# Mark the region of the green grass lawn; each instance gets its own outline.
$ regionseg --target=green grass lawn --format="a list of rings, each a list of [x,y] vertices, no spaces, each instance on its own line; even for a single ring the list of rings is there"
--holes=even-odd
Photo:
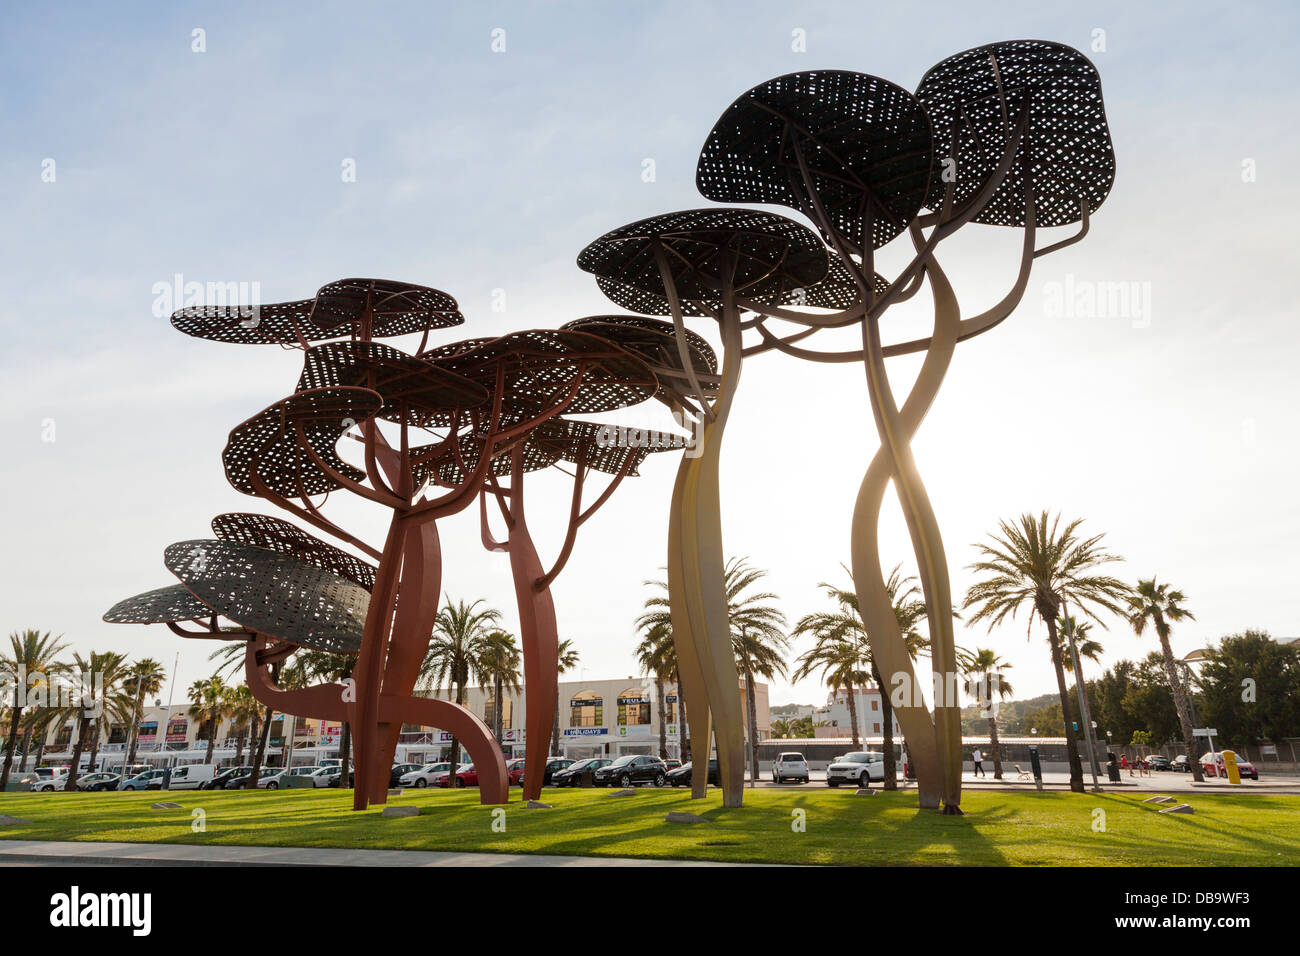
[[[352,813],[350,793],[334,790],[0,795],[0,813],[31,820],[31,825],[0,826],[0,839],[71,840],[538,853],[804,864],[899,865],[1300,865],[1300,796],[1192,793],[1195,815],[1160,815],[1138,795],[974,792],[964,795],[962,817],[917,810],[915,792],[858,797],[850,790],[760,788],[746,792],[744,808],[724,810],[716,790],[703,801],[691,801],[688,791],[643,789],[630,798],[615,798],[610,790],[548,790],[543,797],[554,809],[526,809],[515,791],[503,817],[477,802],[477,791],[408,791],[390,802],[420,807],[417,818],[382,818],[378,809]],[[694,825],[668,824],[664,817],[669,810],[695,811],[708,822]],[[192,832],[192,810],[205,810],[207,832]],[[184,809],[152,810],[149,805],[160,800],[179,802]]]

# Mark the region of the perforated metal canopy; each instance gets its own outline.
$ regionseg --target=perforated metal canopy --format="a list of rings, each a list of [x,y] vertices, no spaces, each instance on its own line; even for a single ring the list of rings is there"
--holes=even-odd
[[[222,455],[227,479],[237,490],[250,495],[260,494],[250,475],[253,465],[261,481],[275,493],[288,497],[321,494],[339,487],[339,483],[319,467],[298,440],[296,426],[301,425],[307,442],[319,457],[342,476],[359,481],[365,477],[363,472],[342,461],[335,451],[336,442],[353,425],[374,415],[383,405],[379,393],[363,388],[336,387],[303,391],[277,402],[233,429]]]
[[[655,249],[663,248],[677,293],[683,299],[712,303],[720,301],[723,284],[731,281],[736,294],[747,298],[780,301],[794,289],[806,289],[822,281],[829,272],[827,249],[812,231],[783,216],[756,210],[714,207],[655,216],[614,229],[588,245],[578,256],[578,264],[583,270],[660,297],[667,296]]]
[[[187,307],[173,313],[170,320],[174,328],[188,335],[207,340],[238,344],[268,344],[291,345],[304,341],[309,343],[340,337],[340,332],[319,328],[308,320],[314,301],[309,299],[289,302],[250,306],[228,305],[210,305]]]
[[[556,420],[540,426],[535,435],[536,444],[544,449],[555,451],[557,458],[574,464],[583,463],[586,467],[609,474],[617,474],[626,467],[628,476],[637,476],[640,463],[651,453],[682,450],[688,444],[685,437],[650,430],[573,420]]]
[[[384,343],[369,341],[329,342],[306,351],[304,368],[298,383],[298,391],[340,386],[369,388],[382,396],[383,404],[376,416],[390,421],[420,425],[435,419],[448,410],[484,405],[490,397],[486,388],[432,362],[400,351]]]
[[[709,199],[731,203],[774,203],[798,210],[816,221],[805,185],[796,148],[801,152],[818,197],[834,229],[856,244],[876,248],[892,240],[917,215],[926,197],[932,162],[931,127],[925,111],[910,92],[880,77],[848,71],[809,71],[776,77],[747,91],[723,113],[706,140],[697,165],[697,189]],[[862,230],[867,207],[871,207],[871,235],[864,244]]]
[[[249,630],[317,650],[335,653],[355,653],[359,651],[370,594],[353,581],[294,558],[271,550],[214,539],[200,539],[175,543],[165,550],[164,563],[190,592],[223,616]]]
[[[1097,70],[1082,53],[1061,44],[1037,39],[993,43],[948,57],[930,69],[922,79],[916,94],[930,114],[936,137],[935,167],[927,205],[937,209],[942,203],[944,185],[937,172],[949,153],[953,126],[958,134],[954,191],[957,202],[970,197],[996,168],[1023,110],[1029,109],[1028,128],[1015,162],[999,189],[973,222],[1024,227],[1026,221],[1024,200],[1026,175],[1031,176],[1037,226],[1059,226],[1080,221],[1082,201],[1091,213],[1102,205],[1114,181],[1115,161]]]
[[[467,435],[459,437],[460,457],[444,456],[435,463],[429,471],[431,480],[438,484],[449,487],[456,487],[464,484],[477,466],[484,446],[484,440],[480,437]],[[522,469],[525,473],[538,471],[549,467],[559,460],[560,448],[540,444],[534,431],[515,444],[522,444]],[[513,466],[512,447],[495,454],[488,468],[492,475],[499,477],[511,475]]]
[[[588,332],[603,336],[648,363],[661,383],[660,397],[674,398],[669,393],[673,387],[682,388],[688,384],[672,323],[640,316],[622,315],[603,315],[580,318],[564,324],[561,329]],[[685,333],[692,367],[698,377],[716,375],[718,366],[715,352],[704,338],[687,329]],[[717,389],[705,387],[706,396]]]
[[[533,330],[511,333],[454,354],[426,356],[446,368],[495,390],[499,368],[504,376],[503,404],[513,410],[517,419],[542,414],[559,406],[578,383],[577,393],[564,408],[565,413],[586,414],[605,412],[633,405],[652,397],[658,389],[657,378],[645,363],[607,339],[579,331]]]
[[[372,335],[378,337],[399,335],[459,325],[465,322],[455,299],[440,290],[398,281],[382,279],[350,278],[329,283],[318,290],[310,317],[313,324],[323,329],[360,328],[367,301],[370,302],[373,318]]]
[[[102,619],[108,623],[131,624],[155,624],[202,620],[214,617],[218,613],[194,596],[182,584],[173,584],[138,594],[119,602],[103,615]]]
[[[226,513],[214,517],[211,523],[212,529],[217,538],[225,541],[258,547],[284,554],[350,580],[369,591],[373,590],[376,570],[373,565],[317,538],[292,523],[276,517],[251,513]]]

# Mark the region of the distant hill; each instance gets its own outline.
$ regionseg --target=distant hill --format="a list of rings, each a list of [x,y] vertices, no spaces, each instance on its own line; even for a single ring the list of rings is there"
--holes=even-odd
[[[819,705],[786,704],[769,707],[769,713],[771,717],[779,717],[797,714],[800,709],[805,709],[810,707],[814,708]]]

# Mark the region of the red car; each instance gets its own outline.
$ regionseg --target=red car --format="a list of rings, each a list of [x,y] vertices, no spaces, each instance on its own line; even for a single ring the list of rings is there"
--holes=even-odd
[[[1204,775],[1211,777],[1227,777],[1222,753],[1205,753],[1200,760]],[[1242,778],[1258,780],[1259,776],[1257,769],[1248,761],[1238,757],[1236,761],[1239,773]]]
[[[478,786],[478,774],[473,764],[462,765],[455,776],[455,787]],[[448,787],[448,774],[442,774],[435,781],[436,786]]]
[[[519,785],[525,769],[525,762],[524,758],[518,758],[510,760],[506,763],[506,767],[508,774],[508,781],[510,786]]]

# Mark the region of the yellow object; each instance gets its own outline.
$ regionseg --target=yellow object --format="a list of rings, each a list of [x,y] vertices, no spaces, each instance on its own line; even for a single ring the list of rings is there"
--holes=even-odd
[[[1222,754],[1226,776],[1231,784],[1241,784],[1241,779],[1235,752],[1226,749]]]

